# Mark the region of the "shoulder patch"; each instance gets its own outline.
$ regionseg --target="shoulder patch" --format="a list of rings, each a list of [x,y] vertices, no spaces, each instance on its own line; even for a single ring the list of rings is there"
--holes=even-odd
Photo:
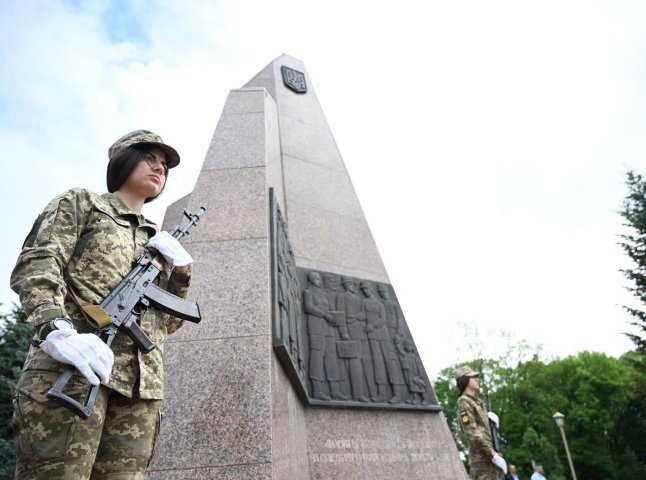
[[[467,424],[470,422],[470,418],[467,412],[466,411],[462,411],[461,413],[460,411],[460,419],[461,423],[466,425]]]

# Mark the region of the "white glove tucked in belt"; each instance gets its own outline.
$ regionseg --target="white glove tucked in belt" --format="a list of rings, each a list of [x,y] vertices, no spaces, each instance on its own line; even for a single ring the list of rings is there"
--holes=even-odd
[[[54,331],[48,334],[44,342],[39,345],[41,349],[57,361],[74,366],[92,385],[107,384],[109,379],[114,360],[114,355],[111,349],[96,335],[90,333],[80,334],[74,329],[63,329]]]
[[[180,244],[179,241],[166,231],[161,231],[150,239],[147,246],[155,249],[163,256],[170,267],[172,269],[177,266],[182,267],[193,263],[193,259]]]

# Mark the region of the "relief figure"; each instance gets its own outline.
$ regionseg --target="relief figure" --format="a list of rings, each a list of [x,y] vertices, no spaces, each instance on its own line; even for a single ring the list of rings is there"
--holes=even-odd
[[[320,400],[329,400],[333,399],[348,400],[347,396],[343,395],[339,388],[339,377],[336,346],[336,338],[335,328],[337,324],[337,315],[330,309],[328,293],[322,288],[321,276],[318,272],[312,271],[308,273],[309,285],[303,293],[303,304],[307,317],[307,325],[310,344],[309,369],[309,376],[311,381],[313,398]],[[327,394],[324,388],[324,381],[329,382],[329,389],[331,396]]]
[[[402,338],[404,330],[404,319],[403,314],[397,302],[391,298],[388,289],[385,285],[380,284],[376,287],[385,310],[385,322],[388,333],[389,341],[381,343],[389,379],[393,392],[393,396],[388,403],[401,403],[408,393],[403,374],[402,368],[395,344],[398,340]]]
[[[372,366],[367,343],[367,337],[364,330],[365,320],[365,314],[362,307],[362,300],[357,294],[356,282],[352,278],[342,277],[342,284],[345,291],[338,293],[336,307],[343,315],[345,330],[348,338],[338,342],[337,347],[339,355],[348,370],[353,399],[362,402],[367,402],[371,400],[364,394],[364,384],[366,380],[364,373],[364,367],[368,367],[371,373]]]
[[[407,385],[410,392],[410,396],[405,403],[416,405],[428,403],[428,386],[424,378],[424,370],[420,359],[418,355],[415,351],[414,345],[412,341],[405,339],[400,343],[395,344],[401,359],[402,368]]]
[[[373,366],[373,376],[376,387],[376,391],[371,389],[370,396],[373,401],[382,402],[387,400],[389,382],[386,367],[385,354],[387,349],[384,345],[391,342],[386,324],[386,318],[385,309],[382,303],[373,296],[369,282],[365,281],[360,281],[360,288],[364,296],[363,303],[363,307],[366,317],[365,331],[367,335],[369,343]],[[393,395],[390,399],[398,400]]]

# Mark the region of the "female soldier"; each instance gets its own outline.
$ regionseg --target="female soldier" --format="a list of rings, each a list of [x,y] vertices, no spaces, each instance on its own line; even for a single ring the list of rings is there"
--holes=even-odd
[[[479,373],[474,371],[470,367],[466,366],[457,369],[454,373],[457,387],[460,393],[458,400],[458,422],[468,444],[471,479],[477,480],[503,480],[503,475],[507,473],[507,467],[506,462],[499,453],[495,451],[489,422],[490,418],[497,423],[497,416],[492,412],[488,412],[483,401],[476,395],[480,389],[479,378]]]
[[[35,339],[28,353],[14,399],[13,425],[17,452],[16,479],[143,479],[144,472],[151,459],[159,425],[163,381],[162,346],[166,336],[178,329],[182,322],[152,308],[140,318],[140,327],[159,347],[147,354],[140,353],[129,337],[120,331],[110,348],[94,334],[78,305],[82,303],[99,304],[130,270],[133,262],[147,246],[158,250],[167,259],[167,266],[158,277],[160,287],[186,298],[190,281],[191,258],[175,238],[164,232],[156,235],[156,226],[141,215],[143,204],[157,198],[165,186],[169,170],[181,162],[178,153],[153,132],[138,129],[117,140],[108,150],[107,185],[109,193],[98,195],[84,189],[71,189],[54,198],[37,219],[26,239],[11,276],[11,287],[19,296],[23,308],[35,330]],[[48,400],[44,395],[68,365],[72,365],[93,385],[101,384],[93,413],[87,421]],[[89,387],[87,382],[74,376],[66,388],[66,393],[83,398]]]

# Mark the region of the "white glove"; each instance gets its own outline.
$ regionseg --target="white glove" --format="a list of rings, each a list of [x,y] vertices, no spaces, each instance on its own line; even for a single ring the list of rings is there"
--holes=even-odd
[[[499,417],[493,412],[489,412],[487,413],[489,420],[490,420],[495,424],[497,429],[499,429]]]
[[[507,474],[507,464],[505,460],[500,455],[496,454],[495,453],[492,459],[492,462],[502,470],[505,475]]]
[[[79,335],[75,329],[54,330],[47,335],[46,339],[39,347],[57,361],[74,366],[92,385],[107,384],[109,379],[114,360],[114,355],[111,349],[96,335],[88,333]]]
[[[161,231],[150,239],[147,246],[156,249],[166,260],[172,270],[176,266],[185,266],[193,263],[193,259],[180,244],[179,241],[166,231]]]

